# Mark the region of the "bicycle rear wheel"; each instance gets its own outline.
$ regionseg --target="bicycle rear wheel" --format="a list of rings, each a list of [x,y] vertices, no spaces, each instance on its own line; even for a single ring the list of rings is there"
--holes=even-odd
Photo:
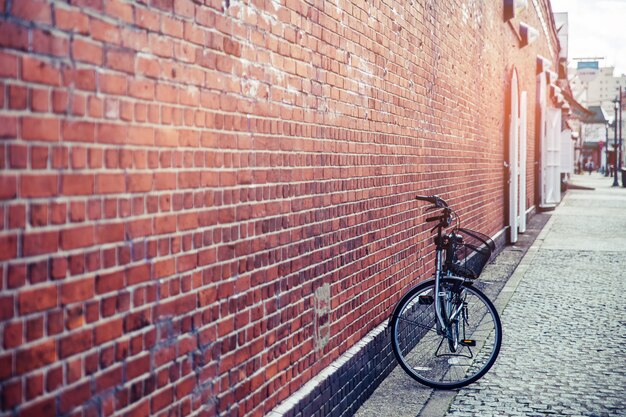
[[[465,284],[459,286],[457,280],[445,278],[441,280],[441,288],[448,294],[454,292],[454,308],[449,310],[460,311],[459,315],[450,322],[447,332],[437,332],[434,298],[435,296],[434,280],[427,281],[410,290],[400,301],[394,310],[391,323],[393,350],[400,365],[412,378],[425,385],[440,389],[449,389],[458,388],[473,383],[484,375],[494,363],[500,350],[502,335],[501,323],[497,311],[489,299],[479,290]],[[450,337],[458,338],[457,343],[450,343]],[[443,314],[454,315],[449,311]]]

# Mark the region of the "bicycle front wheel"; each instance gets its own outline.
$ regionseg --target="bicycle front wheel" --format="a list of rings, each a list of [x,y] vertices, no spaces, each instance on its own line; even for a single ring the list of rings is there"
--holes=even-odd
[[[453,308],[444,310],[448,320],[447,328],[437,329],[434,299],[436,294],[433,280],[427,281],[410,290],[399,302],[393,313],[391,324],[393,350],[400,365],[414,380],[431,387],[441,389],[454,389],[473,383],[484,375],[494,363],[500,350],[502,335],[501,323],[497,311],[489,299],[479,290],[467,284],[460,285],[456,280],[444,278],[441,282],[441,292],[455,300],[452,304]]]

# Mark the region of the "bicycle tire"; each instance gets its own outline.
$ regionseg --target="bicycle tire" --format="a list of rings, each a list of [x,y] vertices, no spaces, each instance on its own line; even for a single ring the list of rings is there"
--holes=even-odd
[[[457,279],[441,278],[441,285],[447,288],[456,286],[463,294],[467,303],[467,319],[464,330],[464,338],[476,342],[474,347],[463,345],[459,352],[449,352],[447,338],[437,333],[435,321],[434,302],[434,287],[434,280],[425,281],[408,291],[398,303],[392,315],[390,326],[393,351],[399,363],[406,373],[417,381],[427,386],[438,389],[456,389],[470,384],[481,378],[494,364],[499,353],[502,341],[502,328],[500,318],[493,304],[481,291],[465,282],[459,287]]]

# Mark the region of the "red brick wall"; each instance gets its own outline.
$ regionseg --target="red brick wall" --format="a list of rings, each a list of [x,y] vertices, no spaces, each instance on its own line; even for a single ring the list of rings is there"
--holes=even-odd
[[[302,385],[384,319],[407,286],[426,276],[432,257],[423,213],[412,199],[415,194],[440,194],[451,202],[468,225],[493,234],[504,227],[504,181],[505,101],[511,67],[516,66],[532,107],[535,99],[535,55],[549,56],[544,40],[520,51],[512,28],[502,21],[501,3],[310,1],[75,0],[70,3],[41,0],[0,0],[0,341],[1,416],[62,416],[262,415]],[[533,145],[529,137],[529,199],[534,200]],[[539,29],[532,5],[526,19]],[[534,112],[529,108],[529,136],[534,131]]]

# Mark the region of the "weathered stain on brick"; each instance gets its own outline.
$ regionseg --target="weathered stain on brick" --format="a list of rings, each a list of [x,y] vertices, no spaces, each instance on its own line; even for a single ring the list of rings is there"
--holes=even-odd
[[[331,290],[329,284],[326,283],[315,290],[314,297],[315,327],[315,349],[319,352],[326,346],[330,338],[330,315],[331,307],[330,309]]]

